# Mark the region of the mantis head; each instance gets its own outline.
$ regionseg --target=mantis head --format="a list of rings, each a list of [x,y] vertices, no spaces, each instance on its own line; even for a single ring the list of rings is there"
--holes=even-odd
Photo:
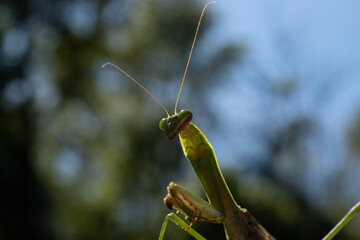
[[[179,134],[190,122],[193,116],[191,111],[187,110],[181,110],[180,112],[162,119],[159,123],[159,128],[163,131],[165,132],[169,139],[169,140],[173,140],[176,139]]]

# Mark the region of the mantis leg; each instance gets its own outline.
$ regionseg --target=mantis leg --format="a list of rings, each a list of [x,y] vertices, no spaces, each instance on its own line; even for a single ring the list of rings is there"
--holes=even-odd
[[[195,238],[197,240],[206,240],[206,239],[193,229],[189,227],[186,223],[175,214],[173,213],[169,213],[165,218],[165,219],[162,226],[159,237],[158,239],[161,240],[163,239],[168,222],[170,220],[180,227],[185,231]]]
[[[347,223],[349,221],[358,213],[360,212],[360,202],[357,203],[357,204],[352,207],[349,211],[340,221],[323,239],[324,240],[331,240],[334,236],[338,235],[337,234]]]
[[[183,214],[189,219],[193,222],[205,221],[218,224],[223,223],[224,219],[223,214],[210,204],[181,186],[172,182],[167,187],[168,193],[164,199],[164,203],[171,209],[174,209]],[[198,240],[202,240],[206,239],[203,237],[189,226],[181,219],[173,213],[171,213],[166,216],[159,236],[159,240],[163,239],[168,222],[170,220],[180,227],[185,231]]]

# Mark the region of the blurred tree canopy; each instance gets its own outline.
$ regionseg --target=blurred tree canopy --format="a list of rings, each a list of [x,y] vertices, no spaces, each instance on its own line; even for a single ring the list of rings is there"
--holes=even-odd
[[[1,1],[0,6],[0,31],[1,35],[0,70],[1,74],[0,91],[0,190],[0,239],[156,239],[167,210],[162,201],[169,181],[177,181],[201,193],[198,182],[183,155],[178,143],[170,143],[158,127],[158,122],[165,114],[155,101],[113,67],[100,68],[103,63],[110,61],[118,65],[138,80],[172,112],[199,16],[204,3],[200,1],[162,1],[158,0],[136,1],[125,0],[95,1],[46,1],[31,0],[27,1]],[[239,203],[250,210],[257,219],[278,239],[318,239],[324,236],[337,221],[310,205],[300,190],[293,187],[291,179],[286,174],[282,179],[276,172],[274,161],[285,161],[285,156],[292,155],[301,164],[301,141],[313,128],[311,119],[299,119],[279,128],[275,135],[262,134],[270,150],[255,172],[227,171],[225,175]],[[245,48],[241,43],[207,51],[201,47],[215,18],[211,6],[205,15],[180,101],[180,107],[185,106],[194,112],[194,121],[208,129],[218,124],[215,110],[206,102],[210,90],[221,87],[224,81],[222,73],[244,57]],[[224,237],[222,226],[199,224],[196,228],[209,239],[220,239]],[[175,226],[169,226],[167,239],[192,239]],[[356,239],[356,231],[341,234],[342,239]],[[279,90],[279,95],[292,89],[290,83]]]

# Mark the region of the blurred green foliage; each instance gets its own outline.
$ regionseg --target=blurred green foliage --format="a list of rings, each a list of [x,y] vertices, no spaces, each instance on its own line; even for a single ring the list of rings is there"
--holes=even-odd
[[[158,128],[158,121],[165,115],[158,104],[112,67],[100,68],[107,60],[116,63],[141,82],[172,111],[203,2],[188,1],[40,1],[5,1],[0,3],[0,10],[2,46],[0,62],[1,71],[0,150],[1,157],[0,166],[0,239],[156,239],[163,220],[168,211],[162,202],[169,181],[186,182],[199,191],[199,185],[177,142],[171,144]],[[310,129],[311,122],[299,120],[292,125],[284,127],[278,135],[267,139],[272,150],[267,157],[267,164],[258,167],[259,178],[255,178],[249,173],[234,171],[224,173],[240,205],[249,209],[267,229],[280,239],[320,239],[334,224],[334,219],[330,220],[310,205],[299,192],[290,185],[288,179],[280,179],[274,174],[271,163],[287,150],[289,154],[297,153],[298,139]],[[219,88],[223,80],[220,76],[234,60],[243,57],[244,48],[241,44],[225,46],[207,53],[195,50],[180,104],[195,112],[195,121],[213,127],[216,123],[215,113],[206,102],[205,94],[214,86]],[[210,239],[220,239],[224,236],[222,226],[199,224],[196,228]],[[197,46],[202,44],[213,19],[210,7],[202,23]],[[170,239],[191,238],[174,226],[170,226],[166,236]],[[357,239],[349,233],[343,233],[343,239]]]

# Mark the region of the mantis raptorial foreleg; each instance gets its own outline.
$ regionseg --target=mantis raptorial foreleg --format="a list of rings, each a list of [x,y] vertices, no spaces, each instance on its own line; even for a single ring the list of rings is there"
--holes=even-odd
[[[181,186],[172,182],[168,185],[168,193],[164,199],[164,203],[168,206],[169,209],[174,209],[178,212],[181,212],[187,218],[196,223],[202,221],[220,224],[224,222],[224,215],[218,210],[210,204]],[[174,223],[178,225],[196,239],[204,239],[203,237],[189,226],[177,216],[171,213],[166,216],[159,236],[159,240],[162,240],[169,220],[173,221]]]
[[[180,212],[192,221],[195,222],[205,221],[213,223],[220,224],[224,222],[224,214],[217,209],[215,207],[196,195],[179,185],[171,182],[168,187],[168,193],[164,199],[164,203],[168,206],[169,209],[174,209]]]

